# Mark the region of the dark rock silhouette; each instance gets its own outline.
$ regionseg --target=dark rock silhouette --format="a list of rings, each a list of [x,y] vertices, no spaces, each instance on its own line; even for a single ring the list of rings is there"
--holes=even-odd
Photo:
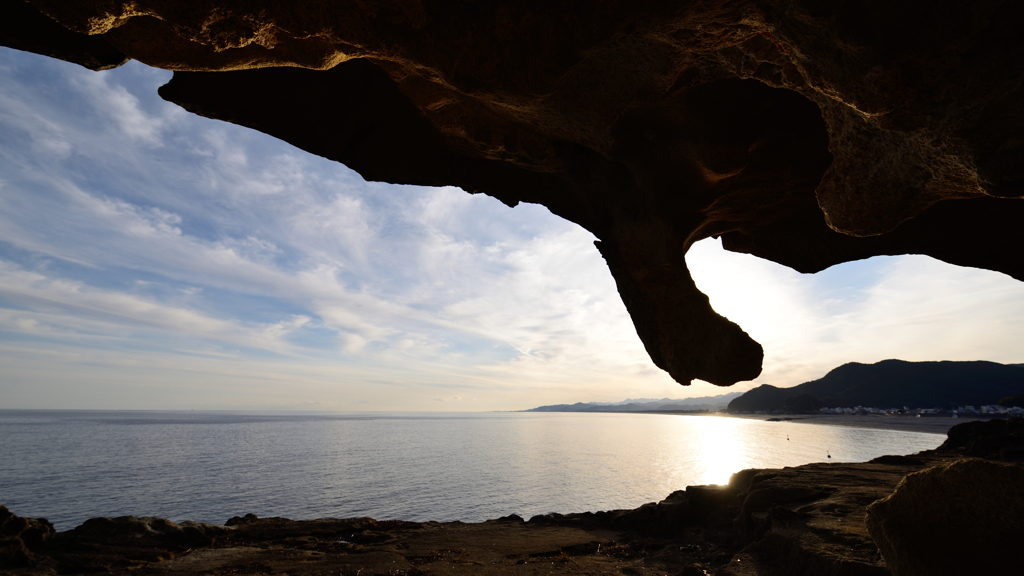
[[[951,428],[947,435],[947,439],[936,451],[940,453],[961,454],[965,456],[1015,462],[1024,462],[1024,418],[1012,418],[1007,420],[996,420],[969,422]]]
[[[0,505],[0,567],[31,567],[38,564],[38,559],[31,549],[37,549],[43,546],[49,538],[56,534],[53,525],[44,519],[32,519],[20,517],[13,514],[4,505]]]
[[[249,2],[222,0],[201,4],[161,0],[30,0],[29,5],[9,0],[0,5],[0,43],[103,69],[125,56],[177,72],[160,94],[191,111],[258,129],[316,154],[345,163],[368,179],[399,183],[459,186],[509,203],[536,202],[593,232],[651,359],[683,385],[696,378],[724,386],[759,375],[763,351],[741,328],[714,312],[690,277],[683,255],[695,241],[721,236],[725,248],[766,258],[806,273],[879,254],[927,254],[953,264],[993,269],[1023,280],[1024,168],[1022,74],[1024,4],[1007,0],[973,2],[794,0],[666,2],[644,0],[554,3],[528,1],[457,4],[432,0]]]
[[[68,29],[45,15],[28,3],[18,0],[4,0],[0,5],[0,13],[4,14],[0,21],[0,44],[22,50],[37,53],[75,63],[93,70],[103,70],[118,67],[129,60],[125,55],[110,45],[103,36],[93,36],[77,33]]]
[[[1020,571],[1019,545],[1024,532],[1024,468],[981,460],[959,460],[911,474],[903,479],[892,494],[867,507],[867,527],[890,570],[899,576],[929,576],[978,572],[990,574],[1012,574]]]

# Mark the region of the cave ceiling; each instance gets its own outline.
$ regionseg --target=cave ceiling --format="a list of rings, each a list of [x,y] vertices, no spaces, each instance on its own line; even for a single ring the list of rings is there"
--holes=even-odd
[[[132,59],[175,72],[159,95],[193,113],[249,127],[351,168],[368,180],[432,186],[450,185],[495,197],[508,205],[536,202],[593,233],[651,360],[683,385],[696,378],[722,386],[758,377],[764,352],[740,327],[715,312],[691,279],[684,257],[693,242],[719,236],[725,249],[755,255],[807,273],[874,255],[925,254],[952,264],[995,270],[1024,281],[1024,1],[808,0],[673,2],[636,0],[540,1],[328,0],[183,2],[179,0],[0,0],[0,44],[104,70]]]

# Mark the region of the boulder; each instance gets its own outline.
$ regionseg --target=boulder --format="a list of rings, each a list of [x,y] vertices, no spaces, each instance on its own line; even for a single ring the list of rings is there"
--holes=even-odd
[[[867,529],[879,548],[886,565],[895,576],[930,576],[976,574],[1020,574],[1023,559],[1019,551],[1024,538],[1024,468],[982,460],[966,459],[952,462],[907,475],[890,495],[867,507]]]
[[[966,456],[980,458],[1024,462],[1024,418],[1017,418],[981,420],[960,424],[948,430],[947,440],[936,450],[941,453],[956,453]]]
[[[102,541],[116,541],[128,539],[151,539],[184,544],[212,541],[215,537],[230,531],[233,527],[188,521],[177,523],[159,517],[146,517],[124,516],[115,518],[99,517],[90,519],[71,531],[79,538]]]
[[[40,547],[55,534],[54,526],[45,519],[31,519],[18,516],[10,512],[5,505],[0,505],[0,566],[15,567],[26,567],[35,565],[37,561],[36,555],[32,550]]]

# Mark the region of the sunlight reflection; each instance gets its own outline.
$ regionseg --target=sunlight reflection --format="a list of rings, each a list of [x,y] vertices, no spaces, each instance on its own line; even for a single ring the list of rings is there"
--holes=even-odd
[[[698,474],[699,484],[726,484],[733,473],[745,467],[744,444],[738,433],[740,421],[735,419],[710,417],[705,420],[697,429],[698,440],[697,445],[700,451]]]

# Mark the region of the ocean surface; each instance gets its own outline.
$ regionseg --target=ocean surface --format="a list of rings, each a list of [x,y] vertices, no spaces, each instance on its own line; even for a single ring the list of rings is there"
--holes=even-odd
[[[938,447],[945,435],[703,416],[631,414],[519,413],[365,413],[333,414],[184,411],[40,411],[0,410],[0,502],[17,515],[46,518],[65,531],[92,517],[130,515],[221,523],[236,515],[281,516],[295,519],[368,516],[380,519],[481,521],[511,514],[531,515],[634,508],[692,484],[726,483],[732,473],[745,468],[794,466],[812,462],[861,462],[885,454],[907,454]]]

